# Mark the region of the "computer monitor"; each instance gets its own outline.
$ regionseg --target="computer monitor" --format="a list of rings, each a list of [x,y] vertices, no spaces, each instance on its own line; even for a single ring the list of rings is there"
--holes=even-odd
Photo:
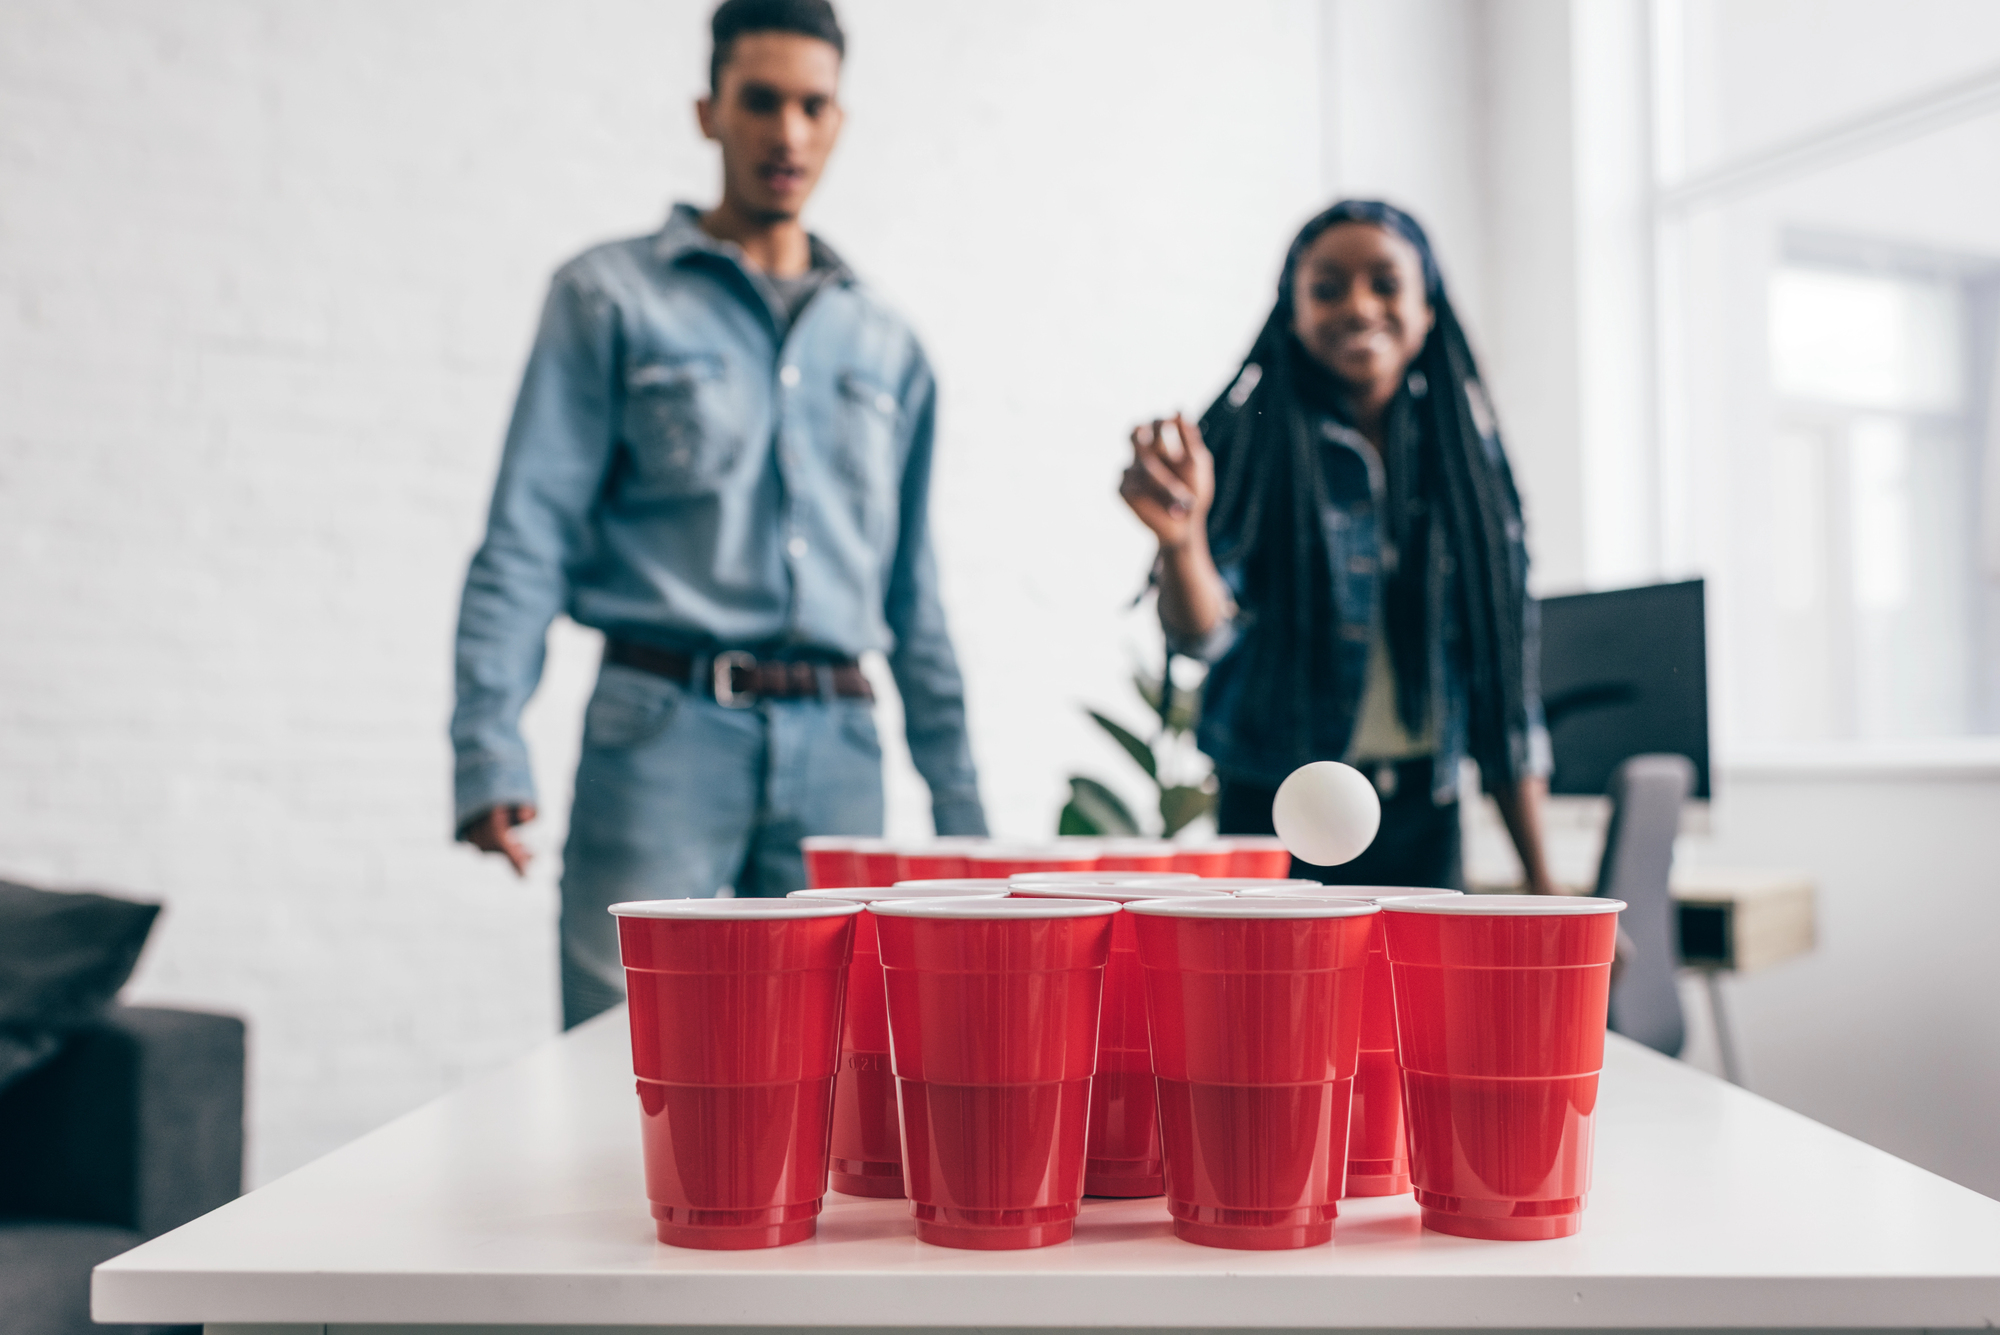
[[[1704,589],[1702,580],[1681,582],[1541,599],[1541,690],[1555,758],[1550,791],[1563,794],[1604,794],[1615,766],[1630,756],[1651,752],[1686,755],[1695,765],[1694,798],[1710,796]]]

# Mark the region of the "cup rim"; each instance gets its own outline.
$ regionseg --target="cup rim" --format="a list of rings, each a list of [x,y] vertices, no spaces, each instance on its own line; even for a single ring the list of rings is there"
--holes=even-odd
[[[1013,898],[1064,900],[1095,900],[1115,902],[1174,899],[1224,899],[1232,897],[1225,891],[1209,889],[1198,879],[1190,881],[1140,885],[1125,884],[1011,885],[1008,894]]]
[[[1006,898],[1004,888],[985,895],[949,889],[923,889],[907,887],[873,887],[821,887],[789,892],[787,899],[820,902],[846,902],[869,904],[901,899],[916,900],[935,898]]]
[[[611,905],[607,910],[613,917],[662,920],[683,919],[717,921],[779,920],[845,916],[860,913],[861,903],[833,901],[795,901],[788,897],[779,899],[757,898],[694,898],[630,901]]]
[[[1261,848],[1280,848],[1290,852],[1280,836],[1274,835],[1218,835],[1215,842],[1220,844]]]
[[[1248,920],[1287,920],[1343,918],[1368,916],[1380,912],[1381,906],[1367,900],[1330,896],[1308,897],[1271,897],[1248,899],[1231,896],[1220,896],[1208,899],[1145,900],[1127,904],[1127,911],[1143,916]]]
[[[802,837],[799,842],[802,850],[846,849],[864,841],[866,837],[841,835],[815,835]]]
[[[1021,873],[1005,879],[1011,885],[1122,885],[1145,881],[1187,882],[1199,879],[1194,873],[1104,870],[1106,871],[1058,871]]]
[[[1262,899],[1277,898],[1322,898],[1331,897],[1360,899],[1380,904],[1403,899],[1463,897],[1464,892],[1454,890],[1398,887],[1368,887],[1340,886],[1323,888],[1324,893],[1316,894],[1306,891],[1277,888],[1240,891],[1237,897]]]
[[[1002,896],[969,897],[887,901],[870,906],[870,911],[880,916],[995,921],[1077,918],[1107,916],[1122,911],[1119,903],[1102,899],[1080,900],[1053,898],[1014,898]]]
[[[1311,887],[1323,891],[1329,889],[1318,882],[1303,878],[1204,877],[1199,877],[1196,882],[1203,886],[1213,888],[1226,895],[1236,895],[1250,889],[1275,889],[1282,886]],[[1149,877],[1147,884],[1162,884],[1162,878]]]
[[[1460,894],[1423,896],[1405,900],[1384,902],[1381,906],[1385,911],[1465,916],[1569,916],[1616,913],[1627,908],[1626,902],[1597,896]]]
[[[918,878],[894,882],[891,888],[921,888],[927,893],[932,889],[955,888],[965,895],[974,896],[981,894],[984,889],[990,887],[992,893],[1005,896],[1010,878],[1004,877],[969,878]]]

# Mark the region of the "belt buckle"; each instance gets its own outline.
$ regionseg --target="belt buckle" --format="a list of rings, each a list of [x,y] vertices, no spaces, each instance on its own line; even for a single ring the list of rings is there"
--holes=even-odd
[[[752,688],[740,691],[734,686],[733,675],[736,670],[742,669],[754,683],[757,659],[749,652],[733,650],[714,655],[711,670],[713,696],[718,704],[728,709],[746,709],[754,707],[757,702],[757,692]]]

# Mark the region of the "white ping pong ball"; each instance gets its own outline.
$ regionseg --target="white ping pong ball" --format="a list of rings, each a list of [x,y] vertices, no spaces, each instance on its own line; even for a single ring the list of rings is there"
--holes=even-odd
[[[1272,813],[1275,831],[1287,849],[1301,861],[1326,867],[1350,862],[1368,848],[1378,831],[1382,812],[1375,787],[1358,769],[1337,762],[1323,761],[1302,766],[1287,777],[1275,794]]]

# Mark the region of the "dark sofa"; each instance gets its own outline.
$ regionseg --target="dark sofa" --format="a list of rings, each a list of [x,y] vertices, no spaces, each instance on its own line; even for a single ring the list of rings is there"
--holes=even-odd
[[[0,1091],[0,1333],[7,1335],[104,1335],[180,1328],[94,1326],[88,1316],[90,1269],[98,1263],[228,1202],[242,1189],[245,1025],[234,1017],[163,1008],[111,1006],[92,1024],[68,1034],[58,1055]]]

